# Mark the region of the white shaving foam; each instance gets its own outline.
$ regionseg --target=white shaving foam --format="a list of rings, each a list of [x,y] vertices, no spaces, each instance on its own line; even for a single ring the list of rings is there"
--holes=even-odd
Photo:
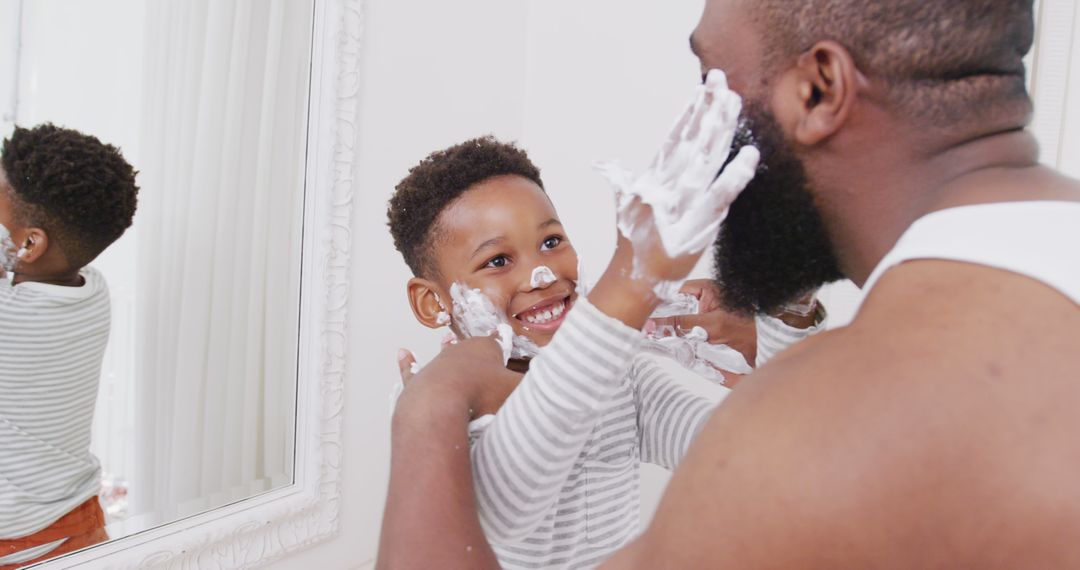
[[[520,359],[530,359],[536,357],[540,351],[540,347],[527,337],[519,335],[514,335],[512,343],[512,357]]]
[[[451,318],[449,314],[445,311],[440,311],[437,315],[436,323],[439,325],[445,325],[450,324]]]
[[[668,257],[675,258],[702,252],[712,243],[728,208],[752,177],[757,166],[759,154],[754,147],[744,147],[717,177],[725,161],[737,128],[742,104],[739,96],[729,90],[723,72],[711,69],[704,85],[670,133],[668,139],[649,168],[636,177],[613,161],[595,165],[615,189],[618,230],[637,247],[648,245],[657,234]],[[633,277],[640,278],[639,260],[635,254]],[[651,206],[651,215],[644,215],[639,204]]]
[[[466,338],[497,335],[495,339],[503,350],[504,364],[511,358],[529,359],[539,355],[540,347],[527,337],[515,334],[505,314],[497,310],[489,298],[480,289],[471,289],[456,282],[451,287],[453,317],[462,334]]]
[[[650,318],[659,318],[683,315],[690,315],[699,313],[700,309],[700,303],[697,297],[690,294],[680,292],[667,299],[660,305],[655,310]]]
[[[577,281],[575,285],[575,291],[578,297],[586,297],[592,286],[587,280],[585,274],[584,266],[580,257],[579,256],[577,267]]]
[[[699,325],[681,335],[671,326],[661,326],[651,333],[645,347],[652,352],[668,356],[686,368],[710,380],[721,384],[725,384],[725,378],[721,370],[737,374],[747,374],[752,372],[752,368],[741,353],[729,346],[709,343],[707,331]],[[693,296],[679,293],[675,299],[661,306],[650,318],[659,318],[698,313],[699,301]]]
[[[451,287],[453,317],[462,334],[466,338],[497,335],[496,339],[502,349],[504,365],[508,362],[512,354],[514,334],[504,314],[498,311],[488,297],[480,289],[471,289],[455,282]]]
[[[533,289],[546,287],[556,282],[557,278],[551,269],[543,265],[535,268],[531,274],[530,285]]]
[[[679,292],[686,280],[682,280],[678,281],[661,281],[654,286],[653,291],[657,298],[666,303],[676,300],[681,293]]]
[[[9,273],[13,271],[17,261],[17,257],[15,254],[16,248],[11,236],[10,231],[2,224],[0,224],[0,273],[5,272]]]
[[[453,317],[462,334],[467,338],[482,336],[489,336],[495,333],[499,324],[505,322],[505,317],[500,319],[500,315],[489,298],[480,289],[471,289],[455,282],[451,287]]]
[[[506,323],[501,323],[497,326],[495,339],[502,349],[504,366],[506,365],[513,354],[513,348],[515,335],[511,326]]]
[[[411,365],[410,368],[410,373],[415,374],[416,374],[420,371],[422,367],[418,363],[414,361]]]

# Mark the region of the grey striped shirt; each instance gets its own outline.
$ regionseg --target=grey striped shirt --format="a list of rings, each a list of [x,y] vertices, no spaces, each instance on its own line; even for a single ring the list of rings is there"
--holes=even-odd
[[[481,522],[503,568],[593,568],[636,535],[640,527],[639,468],[642,461],[672,469],[677,466],[715,403],[686,389],[649,358],[639,355],[643,334],[600,312],[581,297],[550,344],[532,361],[529,373],[473,442],[474,481]],[[773,352],[774,329],[764,331],[768,354]]]
[[[22,537],[40,531],[99,492],[100,463],[89,451],[92,420],[97,396],[101,367],[110,327],[110,305],[106,283],[98,271],[88,268],[81,270],[86,283],[80,287],[66,287],[36,283],[22,283],[13,287],[8,279],[0,279],[0,539]]]

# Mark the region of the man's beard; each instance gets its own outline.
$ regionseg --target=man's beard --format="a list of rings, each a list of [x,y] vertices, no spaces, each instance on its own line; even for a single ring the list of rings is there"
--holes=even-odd
[[[827,283],[843,278],[823,220],[810,191],[805,169],[784,136],[773,116],[760,107],[748,103],[744,108],[744,120],[733,144],[734,150],[751,143],[760,150],[762,159],[756,175],[733,204],[715,242],[715,270],[724,303],[729,309],[742,313],[772,313],[789,303]]]

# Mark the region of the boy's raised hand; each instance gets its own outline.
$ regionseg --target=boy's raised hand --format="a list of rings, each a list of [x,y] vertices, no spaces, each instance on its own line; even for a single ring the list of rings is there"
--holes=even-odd
[[[677,122],[649,168],[637,177],[611,163],[599,165],[601,172],[615,187],[618,226],[621,237],[619,247],[631,247],[633,251],[633,276],[658,283],[685,279],[702,253],[714,240],[728,209],[754,175],[759,157],[758,150],[751,146],[743,147],[725,168],[738,126],[741,98],[729,89],[722,71],[712,69],[691,103]]]

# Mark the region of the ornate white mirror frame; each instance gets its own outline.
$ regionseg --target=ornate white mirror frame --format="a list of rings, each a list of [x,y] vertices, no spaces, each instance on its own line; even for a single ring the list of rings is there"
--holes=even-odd
[[[363,0],[315,0],[306,156],[303,260],[301,289],[294,484],[47,562],[34,568],[229,568],[254,567],[333,537],[339,526],[342,392],[348,358],[347,327],[354,151],[363,23]]]

